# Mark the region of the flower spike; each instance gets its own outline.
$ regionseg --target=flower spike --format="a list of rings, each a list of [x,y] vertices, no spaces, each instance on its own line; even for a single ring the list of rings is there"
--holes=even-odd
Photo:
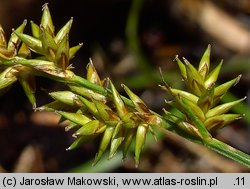
[[[216,106],[219,101],[228,90],[231,87],[238,83],[240,76],[232,80],[218,86],[216,86],[216,82],[218,78],[222,65],[222,61],[209,73],[210,63],[210,53],[211,49],[210,44],[202,56],[198,69],[193,66],[184,58],[184,64],[176,57],[177,62],[179,66],[181,74],[189,91],[177,89],[172,88],[166,84],[166,86],[162,86],[160,87],[166,91],[173,97],[174,101],[169,102],[167,103],[178,109],[183,114],[181,118],[174,114],[169,112],[165,113],[168,118],[172,122],[177,124],[181,129],[190,134],[194,133],[193,134],[199,138],[203,138],[203,140],[210,139],[209,132],[213,132],[225,126],[233,121],[242,117],[241,115],[237,114],[226,114],[231,108],[239,103],[245,99],[245,98],[231,102],[226,103]],[[203,124],[194,124],[196,123],[205,123]]]

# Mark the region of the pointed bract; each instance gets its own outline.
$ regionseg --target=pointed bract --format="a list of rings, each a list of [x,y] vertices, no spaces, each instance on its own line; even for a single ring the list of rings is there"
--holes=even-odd
[[[206,115],[207,118],[215,116],[226,113],[234,106],[238,104],[247,98],[245,96],[244,98],[234,101],[222,104],[215,107],[209,110]]]
[[[137,168],[139,164],[140,155],[142,150],[145,143],[146,138],[147,128],[148,126],[144,124],[143,125],[139,125],[137,129],[135,143],[135,164]]]
[[[71,18],[59,31],[56,35],[54,39],[57,44],[61,42],[62,39],[63,41],[63,37],[64,39],[67,34],[68,36],[73,22],[73,18]]]
[[[65,150],[72,150],[79,147],[84,143],[89,142],[87,141],[94,140],[92,139],[96,136],[91,135],[93,136],[90,135],[86,135],[88,136],[82,136],[76,139],[70,146],[71,147],[69,147]]]
[[[186,66],[187,78],[185,81],[187,85],[187,86],[195,95],[200,96],[205,87],[204,86],[204,81],[202,77],[198,72],[195,67],[191,64],[185,59],[184,58],[185,66]]]
[[[34,37],[38,39],[40,36],[40,27],[32,21],[30,21],[31,26],[31,30],[33,37]]]
[[[214,93],[214,104],[216,104],[220,99],[230,88],[238,83],[241,77],[241,75],[240,75],[234,79],[231,80],[216,87]]]
[[[83,125],[91,121],[91,119],[84,115],[79,113],[74,113],[59,111],[55,111],[59,114],[69,120],[79,125]]]
[[[128,151],[130,147],[136,133],[136,128],[132,129],[133,128],[129,129],[126,129],[124,138],[123,147],[123,158],[124,160],[127,156]]]
[[[83,45],[81,42],[79,45],[72,47],[69,49],[69,59],[70,61],[73,57],[74,58],[75,55],[80,49]]]
[[[5,33],[0,23],[0,47],[6,48],[7,46],[6,38],[5,37]]]
[[[210,65],[210,59],[211,45],[208,45],[208,46],[204,54],[203,55],[199,64],[198,71],[203,78],[204,79],[205,79],[209,71]]]
[[[80,106],[81,104],[76,94],[73,93],[69,91],[58,91],[56,92],[52,92],[48,94],[52,97],[52,98],[56,100],[64,103],[71,106]]]
[[[90,58],[90,63],[88,64],[86,68],[87,70],[87,80],[98,85],[102,85],[100,78],[95,68],[91,59]]]
[[[49,61],[54,61],[56,56],[56,52],[58,48],[58,47],[54,40],[53,36],[51,36],[51,35],[45,28],[41,26],[40,29],[40,39],[42,43],[43,54],[44,54]]]
[[[40,107],[36,108],[35,107],[35,111],[46,111],[51,112],[51,111],[53,112],[57,110],[64,110],[68,108],[68,105],[59,101],[54,101],[52,102],[51,102]]]
[[[82,125],[82,127],[77,130],[74,135],[76,136],[91,135],[97,134],[96,133],[96,131],[103,126],[98,120],[93,120],[86,123],[87,124]]]
[[[44,3],[42,10],[43,12],[41,20],[41,26],[42,26],[49,32],[50,32],[51,35],[54,34],[54,27],[51,15],[48,7],[48,3],[46,3],[45,5]]]
[[[148,108],[144,102],[135,94],[126,86],[123,83],[122,86],[123,87],[125,91],[128,95],[134,104],[137,111],[142,112],[148,112],[148,113],[150,112]]]
[[[30,58],[31,56],[31,52],[28,47],[25,43],[22,43],[20,48],[18,52],[18,56],[21,57],[26,58]]]
[[[36,108],[36,101],[35,94],[36,88],[35,81],[35,77],[32,75],[26,74],[28,75],[23,75],[19,76],[19,82],[20,82],[27,97],[31,104],[32,104],[33,108]]]
[[[104,95],[94,92],[94,91],[81,86],[72,85],[68,85],[71,90],[71,91],[75,92],[75,93],[80,95],[86,98],[94,99],[99,101],[106,102],[106,97]]]
[[[44,53],[42,45],[42,42],[38,39],[35,38],[28,35],[17,32],[14,31],[14,32],[22,41],[23,42],[28,46],[31,51],[41,54],[45,54]]]
[[[211,85],[215,85],[214,84],[217,80],[219,74],[223,63],[223,62],[222,60],[218,66],[216,66],[212,72],[210,72],[206,79],[205,84],[205,88],[209,88]]]
[[[242,117],[242,115],[240,114],[222,114],[220,115],[214,116],[207,119],[204,123],[209,131],[213,131],[212,132],[216,130],[220,129],[234,121],[238,119],[241,119]]]
[[[110,159],[116,154],[117,150],[120,146],[122,143],[124,139],[124,134],[122,124],[120,121],[116,126],[113,133],[111,141],[110,149],[109,158]]]
[[[105,152],[109,145],[114,131],[114,127],[110,126],[108,126],[105,131],[102,138],[101,142],[99,146],[99,149],[95,157],[95,159],[93,163],[94,166],[101,158],[104,152]]]
[[[110,84],[113,97],[117,112],[120,118],[124,117],[128,112],[128,110],[127,110],[123,101],[124,100],[122,100],[120,95],[111,81],[110,79]]]
[[[22,24],[15,30],[12,33],[8,43],[8,50],[14,51],[18,49],[15,49],[19,46],[20,42],[19,36],[16,35],[16,33],[18,33],[22,34],[26,26],[27,22],[27,20],[24,20]]]
[[[13,84],[17,79],[17,77],[15,75],[17,72],[15,68],[13,67],[8,67],[10,68],[6,68],[1,74],[0,72],[0,90],[1,90]]]
[[[213,99],[214,95],[214,86],[210,86],[212,87],[205,89],[207,90],[204,90],[199,99],[197,102],[197,104],[202,110],[204,114],[206,114],[208,110],[212,108],[214,101],[213,103],[214,97]]]
[[[63,70],[67,69],[69,64],[69,42],[68,35],[65,35],[63,39],[62,39],[58,45],[58,48],[57,48],[55,60],[56,60],[56,65]]]
[[[186,67],[184,63],[177,57],[179,56],[176,56],[175,59],[176,60],[180,70],[181,74],[181,75],[185,80],[187,78]]]
[[[105,123],[107,121],[114,122],[112,121],[117,122],[120,120],[119,118],[108,106],[101,102],[99,102],[93,99],[93,101],[98,111],[101,118]]]

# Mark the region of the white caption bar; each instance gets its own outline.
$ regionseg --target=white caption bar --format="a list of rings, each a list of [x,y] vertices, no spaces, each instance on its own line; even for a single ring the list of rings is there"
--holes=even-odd
[[[111,189],[118,188],[129,189],[133,188],[140,189],[153,189],[151,188],[160,189],[240,189],[250,189],[250,174],[242,173],[223,174],[219,173],[142,173],[138,174],[132,173],[77,173],[54,173],[34,173],[0,173],[0,189],[9,188],[25,189],[29,188],[36,189],[40,188],[49,189],[60,189],[64,188],[71,189],[85,188],[106,189],[104,188]]]

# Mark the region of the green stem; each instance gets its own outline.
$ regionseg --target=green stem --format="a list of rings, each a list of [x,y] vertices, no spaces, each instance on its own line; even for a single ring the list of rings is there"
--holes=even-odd
[[[185,102],[183,98],[183,100],[178,100],[178,98],[175,99],[179,101],[177,102],[181,104],[180,105],[183,110],[187,116],[193,123],[196,127],[201,135],[204,141],[209,140],[212,138],[212,137],[208,130],[207,130],[205,125],[204,124],[193,112]]]
[[[108,89],[101,86],[95,84],[79,76],[75,75],[72,78],[68,79],[68,81],[67,82],[79,85],[87,88],[94,91],[95,92],[103,95],[112,99],[113,97],[111,90]],[[123,96],[122,97],[122,98],[125,104],[131,107],[134,107],[134,105],[131,100]],[[66,82],[64,81],[62,80],[62,82]]]
[[[236,149],[229,145],[224,143],[223,142],[218,140],[214,138],[211,140],[206,142],[205,145],[206,146],[211,149],[217,152],[218,153],[223,155],[231,159],[244,165],[248,167],[250,167],[250,155],[247,154],[237,149]]]
[[[185,111],[189,113],[188,114],[189,120],[190,118],[201,133],[204,138],[203,139],[203,145],[231,159],[249,167],[250,167],[250,155],[249,155],[226,144],[216,139],[211,137],[210,133],[206,130],[204,123],[197,118],[194,114],[193,112],[188,109]]]
[[[143,75],[149,75],[151,72],[152,68],[151,66],[143,54],[142,50],[141,52],[141,48],[140,41],[138,35],[138,31],[139,15],[142,8],[143,2],[145,0],[135,0],[133,1],[132,2],[131,9],[130,9],[127,21],[126,28],[126,35],[128,43],[128,47],[129,51],[133,54],[137,64],[138,64],[140,70],[142,71]]]
[[[250,155],[247,154],[237,149],[233,148],[233,147],[218,140],[214,138],[212,138],[205,140],[201,140],[192,136],[191,136],[178,127],[178,125],[173,123],[173,127],[167,128],[167,130],[171,131],[193,142],[199,144],[203,145],[216,152],[231,159],[248,167],[250,167]],[[164,125],[165,125],[167,121],[165,120],[166,121],[161,124]]]
[[[189,120],[190,118],[201,133],[204,138],[203,139],[203,145],[219,153],[240,163],[249,167],[250,167],[250,155],[249,155],[226,144],[216,139],[211,137],[210,133],[206,130],[204,123],[197,118],[192,111],[185,107],[187,109],[184,111],[188,112],[188,114]]]
[[[91,82],[86,79],[76,75],[73,76],[73,77],[67,80],[69,83],[73,83],[78,85],[83,86],[87,88],[96,92],[105,96],[107,96],[108,93],[106,89],[99,85],[97,85]]]

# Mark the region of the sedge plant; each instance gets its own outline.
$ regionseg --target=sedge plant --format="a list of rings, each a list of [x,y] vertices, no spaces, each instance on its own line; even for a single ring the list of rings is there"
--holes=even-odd
[[[99,147],[93,164],[97,163],[106,151],[110,151],[108,157],[112,158],[121,149],[125,159],[133,141],[134,147],[135,166],[139,164],[140,156],[149,132],[155,137],[156,130],[168,130],[196,143],[203,145],[219,153],[240,163],[250,167],[250,156],[243,152],[232,147],[213,137],[214,132],[228,125],[233,121],[242,118],[242,114],[227,113],[231,108],[245,99],[245,98],[230,102],[220,104],[220,100],[230,88],[238,83],[240,76],[220,85],[216,83],[222,66],[222,61],[210,72],[210,53],[211,49],[209,45],[201,59],[197,69],[185,59],[181,60],[176,56],[175,60],[179,67],[181,75],[187,87],[185,90],[176,89],[165,83],[159,87],[172,96],[172,100],[165,103],[176,109],[175,114],[165,108],[161,115],[151,110],[142,99],[125,85],[121,85],[128,97],[120,95],[110,78],[101,79],[91,60],[87,67],[87,74],[85,78],[74,74],[70,61],[83,44],[69,47],[69,33],[73,22],[72,18],[56,33],[48,6],[45,3],[40,25],[31,21],[31,34],[23,33],[27,23],[26,19],[17,29],[14,29],[8,42],[5,37],[4,30],[0,26],[0,94],[6,92],[16,80],[20,82],[28,99],[36,111],[48,111],[55,112],[61,116],[60,122],[67,121],[66,131],[72,130],[75,140],[66,150],[72,150],[84,143],[101,136]],[[49,93],[53,101],[37,108],[35,94],[35,76],[42,76],[58,82],[62,82],[67,86],[67,90],[61,91],[56,91]]]

